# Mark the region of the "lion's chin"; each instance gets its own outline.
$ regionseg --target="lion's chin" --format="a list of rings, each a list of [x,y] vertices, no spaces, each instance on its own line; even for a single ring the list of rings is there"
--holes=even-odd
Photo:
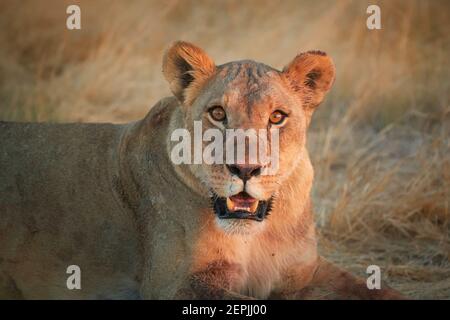
[[[244,191],[229,197],[220,197],[213,193],[212,199],[212,203],[216,216],[220,219],[227,220],[251,220],[261,222],[269,215],[272,205],[272,197],[268,200],[259,200],[254,198]]]
[[[254,235],[260,232],[264,229],[265,225],[265,221],[259,222],[254,220],[246,219],[222,219],[216,216],[216,223],[219,228],[225,233],[229,235],[236,236],[249,236]]]

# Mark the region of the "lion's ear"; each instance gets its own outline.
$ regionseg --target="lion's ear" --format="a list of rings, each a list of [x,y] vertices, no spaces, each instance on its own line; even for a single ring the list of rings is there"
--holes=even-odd
[[[296,56],[293,61],[284,68],[282,73],[287,81],[288,84],[293,90],[301,95],[303,103],[307,108],[315,107],[321,103],[326,93],[328,92],[332,85],[335,77],[335,68],[332,60],[326,53],[319,51],[307,51]]]
[[[215,72],[215,64],[203,50],[189,43],[181,41],[177,41],[170,46],[165,53],[163,60],[163,73],[170,86],[172,92],[184,105],[190,105],[195,99],[199,91],[205,83]]]

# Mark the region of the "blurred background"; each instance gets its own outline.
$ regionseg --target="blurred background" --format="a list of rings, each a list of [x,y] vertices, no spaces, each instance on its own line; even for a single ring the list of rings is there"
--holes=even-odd
[[[102,122],[125,122],[142,118],[159,99],[171,94],[161,72],[162,53],[169,43],[178,39],[190,41],[205,49],[217,64],[246,58],[260,61],[280,69],[301,51],[320,49],[332,56],[338,69],[334,88],[314,116],[308,143],[316,175],[313,196],[322,253],[335,262],[364,277],[367,265],[374,264],[381,266],[383,279],[405,294],[415,298],[450,298],[450,79],[449,75],[450,39],[450,2],[445,0],[336,1],[320,0],[255,0],[83,1],[22,1],[0,0],[0,121]],[[67,30],[66,25],[66,7],[77,3],[81,9],[81,30]],[[382,30],[367,30],[367,8],[372,3],[381,7]]]

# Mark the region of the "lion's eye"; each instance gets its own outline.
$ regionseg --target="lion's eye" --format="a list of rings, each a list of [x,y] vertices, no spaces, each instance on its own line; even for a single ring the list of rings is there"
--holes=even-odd
[[[271,124],[280,125],[284,122],[287,116],[286,114],[278,110],[276,111],[275,111],[270,115],[269,120]]]
[[[226,117],[226,113],[224,109],[220,106],[215,106],[209,109],[209,113],[212,119],[216,121],[221,122],[225,121]]]

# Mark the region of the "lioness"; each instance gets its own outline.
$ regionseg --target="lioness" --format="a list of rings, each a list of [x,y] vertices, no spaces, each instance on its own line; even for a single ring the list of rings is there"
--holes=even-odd
[[[400,298],[397,292],[385,286],[378,290],[368,290],[365,279],[358,279],[318,256],[310,193],[313,180],[313,171],[306,148],[306,134],[313,112],[333,83],[335,70],[331,59],[324,52],[312,51],[300,54],[281,71],[253,61],[238,61],[216,66],[203,50],[187,42],[176,42],[164,53],[163,72],[174,95],[158,102],[144,119],[124,125],[90,124],[0,123],[0,298],[127,299],[139,298],[152,299],[193,298],[220,299],[276,298]],[[192,133],[194,121],[201,121],[203,130],[216,127],[223,132],[228,128],[279,128],[279,169],[274,175],[263,175],[264,166],[257,164],[173,164],[170,155],[175,142],[170,138],[175,129],[183,128]],[[81,289],[69,290],[67,268],[75,264],[81,269]]]

